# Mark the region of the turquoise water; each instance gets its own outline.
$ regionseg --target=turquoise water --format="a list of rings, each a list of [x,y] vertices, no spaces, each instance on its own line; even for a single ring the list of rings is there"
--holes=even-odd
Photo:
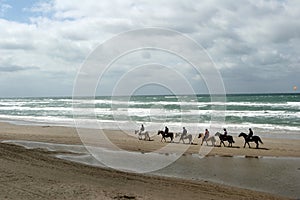
[[[171,96],[167,95],[153,96],[109,97],[97,97],[93,100],[85,99],[73,100],[72,97],[52,97],[30,98],[0,98],[0,119],[7,121],[21,121],[31,123],[43,123],[74,126],[73,113],[73,105],[77,109],[76,113],[77,118],[88,120],[97,119],[104,128],[116,129],[116,123],[121,124],[128,124],[128,129],[135,129],[143,122],[149,130],[153,130],[162,129],[166,124],[175,131],[180,131],[183,125],[189,128],[188,130],[198,132],[212,123],[218,123],[232,131],[242,131],[246,132],[250,127],[257,131],[267,134],[271,133],[293,133],[294,135],[300,132],[300,94],[248,94],[246,95],[226,95],[226,102],[214,101],[212,103],[210,95],[186,96]],[[89,108],[93,108],[92,113]]]

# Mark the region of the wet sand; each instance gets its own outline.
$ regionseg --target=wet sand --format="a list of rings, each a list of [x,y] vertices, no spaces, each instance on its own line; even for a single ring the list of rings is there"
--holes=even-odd
[[[0,199],[287,199],[277,195],[213,183],[205,180],[186,180],[150,175],[121,172],[114,170],[94,167],[55,158],[53,153],[38,149],[29,150],[15,145],[0,143],[0,158],[1,162],[0,169]],[[82,144],[75,129],[66,127],[42,126],[21,126],[4,123],[0,123],[0,140],[23,140],[67,144]],[[236,142],[234,148],[222,147],[215,147],[208,155],[229,156],[235,155],[252,156],[269,156],[300,157],[300,153],[298,140],[274,140],[262,138],[264,143],[260,149],[238,148],[244,144],[242,138],[235,138]],[[111,141],[121,148],[132,151],[147,152],[159,149],[166,144],[161,142],[158,136],[153,136],[153,141],[144,141],[117,131],[106,131]],[[199,153],[200,145],[191,145],[186,154]],[[194,142],[199,143],[198,137]],[[174,140],[177,142],[179,138]]]

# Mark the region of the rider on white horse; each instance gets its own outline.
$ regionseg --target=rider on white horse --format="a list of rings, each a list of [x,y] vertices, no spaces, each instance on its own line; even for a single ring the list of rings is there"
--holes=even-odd
[[[179,141],[182,140],[183,142],[183,140],[187,135],[187,131],[185,127],[183,127],[183,132],[182,133]]]
[[[201,146],[205,140],[207,144],[207,140],[209,136],[209,132],[208,129],[205,129],[205,134],[202,140]]]
[[[141,134],[145,129],[143,124],[142,123],[139,134]]]

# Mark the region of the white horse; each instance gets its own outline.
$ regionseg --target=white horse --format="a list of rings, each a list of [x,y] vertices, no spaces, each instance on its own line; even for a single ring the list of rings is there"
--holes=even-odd
[[[146,140],[148,137],[149,142],[150,140],[149,132],[147,131],[142,131],[142,132],[139,130],[135,130],[135,134],[138,134],[138,139],[141,140],[142,140],[143,135],[144,136],[144,140]]]
[[[188,139],[189,140],[189,144],[192,144],[192,134],[189,134],[185,136],[182,136],[182,133],[175,133],[175,137],[176,139],[179,135],[180,137],[179,142],[179,144],[182,139],[183,143],[185,143],[184,139]]]
[[[212,144],[212,146],[215,146],[216,141],[215,136],[211,136],[207,138],[204,138],[204,134],[200,133],[198,137],[199,138],[203,137],[201,144],[202,145],[204,141],[205,141],[208,146],[208,142],[209,140]]]

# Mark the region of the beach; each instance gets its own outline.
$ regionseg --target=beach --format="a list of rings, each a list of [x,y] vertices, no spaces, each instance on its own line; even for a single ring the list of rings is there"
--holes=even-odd
[[[54,156],[59,153],[63,154],[65,152],[51,152],[41,148],[29,149],[7,143],[0,143],[1,175],[1,184],[0,199],[105,199],[280,199],[297,198],[297,191],[288,195],[273,194],[269,192],[259,190],[252,190],[239,187],[235,187],[225,183],[218,183],[208,180],[194,180],[189,178],[161,176],[161,174],[144,174],[123,172],[112,169],[92,166],[66,160],[60,159]],[[44,126],[16,125],[8,123],[0,123],[0,141],[36,141],[46,143],[77,145],[81,145],[82,143],[75,128],[58,126]],[[242,157],[246,159],[269,157],[292,158],[298,159],[300,155],[299,140],[277,139],[262,138],[264,144],[260,146],[262,149],[243,148],[243,140],[234,136],[235,142],[233,148],[223,147],[214,147],[206,157]],[[106,130],[104,131],[111,141],[120,148],[129,151],[140,152],[144,153],[154,151],[161,148],[168,143],[160,142],[160,137],[153,133],[151,141],[139,140],[131,135],[115,130]],[[195,155],[199,152],[200,146],[200,141],[197,137],[193,142],[196,144],[190,146],[183,156]],[[299,176],[299,167],[294,173],[295,177]],[[188,145],[186,144],[176,144],[179,138],[175,139],[175,145]]]

